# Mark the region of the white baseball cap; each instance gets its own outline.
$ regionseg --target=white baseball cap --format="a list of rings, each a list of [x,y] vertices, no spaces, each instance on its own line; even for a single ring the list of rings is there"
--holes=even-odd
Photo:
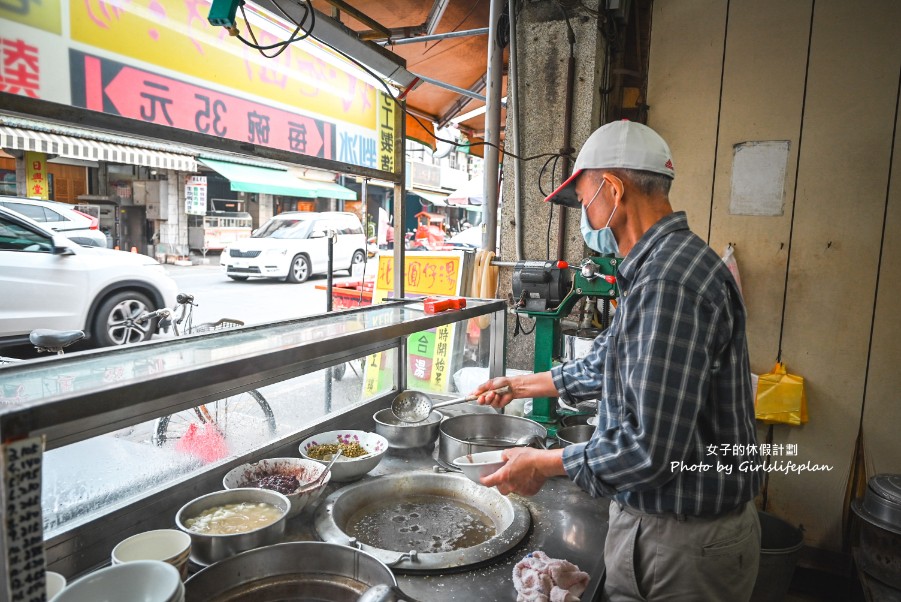
[[[640,123],[624,120],[609,123],[599,128],[589,136],[579,153],[571,176],[544,200],[576,208],[580,206],[575,190],[575,181],[585,169],[605,169],[620,168],[647,171],[674,178],[674,171],[670,149],[662,137],[652,129]]]

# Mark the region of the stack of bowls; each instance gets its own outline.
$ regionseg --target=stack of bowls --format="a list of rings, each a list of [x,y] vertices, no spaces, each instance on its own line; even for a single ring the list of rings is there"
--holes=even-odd
[[[291,518],[301,513],[304,508],[315,505],[331,479],[331,471],[319,483],[315,483],[325,469],[324,465],[314,460],[295,458],[275,458],[262,460],[256,463],[241,465],[227,473],[223,479],[223,486],[227,489],[257,487],[256,482],[267,476],[278,475],[296,477],[299,483],[299,487],[291,493],[283,493],[289,500],[291,507],[286,518]]]
[[[290,509],[290,502],[287,497],[277,492],[258,488],[240,488],[216,492],[199,497],[184,505],[176,514],[175,521],[178,528],[188,534],[191,539],[190,559],[197,564],[207,566],[243,551],[278,543],[284,534],[287,515]],[[193,532],[186,526],[185,522],[196,517],[206,510],[230,504],[246,503],[268,503],[280,511],[281,515],[275,522],[247,532],[231,534],[214,534]]]
[[[138,600],[142,602],[185,602],[185,589],[178,571],[172,565],[159,561],[136,561],[108,567],[89,574],[73,582],[53,598],[50,602],[121,602],[127,600]]]
[[[391,448],[400,449],[407,449],[418,448],[434,444],[438,437],[439,427],[444,415],[439,411],[433,410],[427,419],[418,423],[410,423],[402,421],[396,416],[390,407],[376,412],[373,416],[376,433],[384,437]]]
[[[182,579],[187,577],[188,560],[191,549],[191,537],[186,533],[172,529],[160,529],[136,534],[120,542],[113,550],[111,556],[112,564],[117,565],[136,561],[153,560],[162,561],[175,567],[179,572]]]
[[[65,577],[59,573],[49,571],[45,571],[46,589],[46,596],[48,600],[50,600],[67,586],[67,581]]]

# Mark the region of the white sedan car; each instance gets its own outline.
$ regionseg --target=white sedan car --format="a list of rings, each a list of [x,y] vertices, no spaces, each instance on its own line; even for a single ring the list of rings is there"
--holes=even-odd
[[[31,331],[39,328],[85,331],[94,346],[98,347],[138,342],[151,338],[156,329],[156,323],[136,324],[133,320],[143,313],[174,304],[177,288],[174,280],[166,274],[164,267],[155,260],[143,255],[100,248],[81,246],[25,217],[0,207],[0,298],[0,346],[26,342]]]

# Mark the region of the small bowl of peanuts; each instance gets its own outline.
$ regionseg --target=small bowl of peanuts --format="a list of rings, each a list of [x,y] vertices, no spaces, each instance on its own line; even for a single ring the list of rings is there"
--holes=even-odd
[[[302,457],[327,464],[340,448],[342,454],[331,468],[331,482],[346,482],[359,479],[372,470],[379,464],[388,448],[388,441],[380,435],[371,432],[355,430],[337,430],[317,434],[302,441],[298,448]]]

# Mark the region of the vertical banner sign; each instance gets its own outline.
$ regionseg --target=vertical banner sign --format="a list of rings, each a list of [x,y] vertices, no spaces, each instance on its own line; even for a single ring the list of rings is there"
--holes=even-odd
[[[0,527],[6,554],[0,561],[5,577],[1,578],[0,585],[5,591],[0,591],[0,599],[7,599],[11,602],[42,602],[46,599],[41,496],[42,441],[39,436],[10,443],[3,444],[0,450],[2,465],[2,480],[0,484],[0,500],[2,500],[4,521]]]
[[[452,342],[454,338],[456,325],[452,324],[410,335],[407,342],[407,378],[408,388],[436,392],[448,392],[453,366]],[[409,298],[432,296],[457,296],[462,289],[462,275],[464,256],[461,252],[410,252],[406,254],[405,296]],[[379,352],[367,358],[364,374],[364,397],[370,397],[389,386],[392,376],[384,354]],[[379,256],[379,267],[373,297],[374,304],[390,297],[393,293],[393,255],[383,254]]]
[[[378,168],[384,171],[395,172],[394,152],[395,136],[395,113],[396,107],[393,99],[384,93],[378,92],[379,101],[378,114],[378,133],[379,137],[378,148],[379,163]]]
[[[45,200],[49,200],[49,183],[45,153],[31,152],[25,152],[26,174],[26,196],[30,198]]]
[[[185,192],[186,214],[191,215],[205,215],[207,211],[207,176],[189,176],[186,181]]]

